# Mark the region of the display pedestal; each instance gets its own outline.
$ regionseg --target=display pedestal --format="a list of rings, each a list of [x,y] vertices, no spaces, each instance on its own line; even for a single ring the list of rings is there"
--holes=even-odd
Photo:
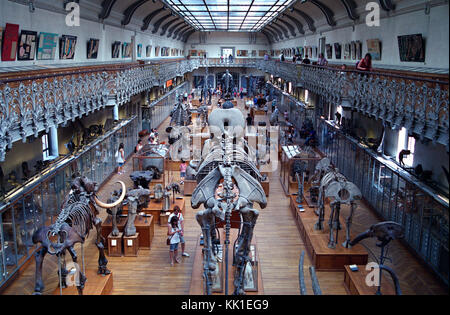
[[[194,191],[197,186],[197,181],[193,180],[185,180],[184,183],[184,195],[187,196],[192,196],[192,195]]]
[[[153,216],[149,215],[148,217],[141,216],[139,214],[136,218],[135,223],[136,230],[138,235],[139,235],[139,248],[142,249],[150,249],[151,247],[152,241],[154,237],[154,223]]]
[[[114,236],[111,234],[109,234],[108,239],[108,256],[113,257],[121,257],[123,248],[122,243],[123,233],[119,233],[119,235],[118,236]]]
[[[138,256],[139,246],[139,233],[136,233],[136,235],[127,237],[128,236],[124,236],[123,239],[124,245],[123,243],[124,249],[124,256],[129,257],[136,257]]]
[[[112,231],[112,216],[108,215],[107,219],[103,222],[101,226],[102,230],[101,231],[102,237],[106,240],[111,233]],[[122,217],[118,217],[117,220],[117,225],[119,232],[123,232],[128,219],[128,218],[129,217],[126,216]]]
[[[375,286],[371,287],[366,284],[366,278],[370,270],[368,271],[365,269],[366,265],[358,265],[358,271],[354,272],[350,270],[349,266],[345,266],[344,281],[344,286],[349,295],[375,295],[378,288]],[[390,279],[385,277],[386,271],[383,271],[382,275],[381,286],[381,291],[382,295],[395,295],[395,290]],[[378,277],[378,270],[377,273],[376,277]]]
[[[86,270],[86,276],[87,280],[85,284],[85,287],[83,291],[83,295],[109,295],[112,293],[113,285],[113,275],[112,273],[108,275],[104,276],[102,275],[98,275],[96,271],[92,270]],[[71,286],[62,290],[62,295],[78,295],[78,291],[76,286]],[[54,291],[53,295],[60,295],[60,289],[59,287]]]
[[[305,212],[299,212],[298,204],[295,199],[297,197],[290,195],[290,206],[297,223],[301,236],[304,240],[306,249],[312,260],[312,265],[319,271],[344,271],[346,265],[366,265],[368,261],[368,254],[362,245],[358,244],[350,248],[345,248],[341,245],[345,240],[345,225],[341,218],[341,222],[342,230],[339,231],[339,235],[335,249],[328,248],[329,236],[328,217],[330,213],[330,209],[327,205],[325,209],[326,216],[323,224],[324,230],[315,230],[314,226],[318,218],[312,209],[305,209]],[[351,239],[355,238],[352,235]]]
[[[270,192],[270,182],[268,178],[266,181],[261,182],[261,185],[265,193],[266,197],[268,197]]]
[[[196,247],[191,281],[189,295],[204,295],[203,265],[203,256],[202,251],[203,247],[200,243],[200,237],[199,235]],[[230,235],[229,255],[228,260],[229,264],[228,291],[228,295],[232,295],[235,289],[233,282],[234,282],[234,273],[235,269],[232,265],[233,257],[233,250],[232,245],[237,237],[238,230],[232,228]],[[254,246],[256,254],[257,270],[257,289],[254,291],[246,291],[246,295],[264,295],[264,288],[262,279],[261,268],[259,264],[259,257],[257,247],[257,241],[255,235],[253,237],[251,245]],[[213,292],[212,295],[225,295],[225,282],[223,279],[223,288],[222,292]],[[225,274],[225,261],[223,261],[221,270],[224,280]],[[219,233],[221,233],[221,239],[225,239],[225,234],[223,229],[219,229]],[[225,260],[225,248],[223,248],[223,257]]]
[[[139,211],[142,212],[146,214],[149,214],[153,216],[155,222],[159,222],[157,223],[160,224],[160,216],[163,205],[163,202],[155,202],[152,198],[152,201],[148,204],[147,208],[144,208]],[[172,213],[173,211],[174,206],[177,205],[180,209],[184,217],[185,214],[185,198],[181,197],[178,197],[182,199],[175,199],[175,203],[172,202],[172,197],[170,197],[170,206],[168,210],[167,211]],[[128,207],[125,205],[123,208],[123,212],[124,214],[128,214]]]
[[[168,221],[169,215],[166,213],[162,214],[160,216],[160,225],[162,226],[166,226],[168,225]]]

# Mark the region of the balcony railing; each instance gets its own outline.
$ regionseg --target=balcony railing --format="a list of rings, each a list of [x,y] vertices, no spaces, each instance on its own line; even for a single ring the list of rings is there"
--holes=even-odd
[[[85,115],[111,105],[122,105],[130,101],[131,97],[142,92],[176,77],[192,71],[199,67],[199,60],[179,60],[181,61],[142,65],[135,63],[105,66],[96,66],[79,69],[74,68],[60,69],[56,71],[23,73],[3,75],[0,78],[0,162],[4,161],[7,147],[11,148],[13,143],[22,139],[24,143],[29,136],[38,136],[39,132],[63,125]]]
[[[257,68],[281,78],[294,84],[299,85],[323,97],[325,101],[345,106],[374,118],[379,119],[389,124],[394,128],[404,127],[433,142],[449,146],[449,95],[448,80],[436,80],[424,78],[417,76],[402,75],[382,72],[364,72],[352,70],[342,70],[330,67],[322,67],[270,61],[256,60]]]

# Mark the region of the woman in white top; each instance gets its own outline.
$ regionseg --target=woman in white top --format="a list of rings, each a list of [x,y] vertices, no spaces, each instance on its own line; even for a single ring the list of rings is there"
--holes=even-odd
[[[117,152],[116,153],[116,161],[118,164],[118,175],[123,174],[122,170],[125,163],[124,149],[124,145],[125,144],[121,143]]]
[[[172,216],[169,223],[168,230],[168,236],[170,236],[170,250],[169,254],[170,260],[170,264],[172,267],[175,263],[179,263],[180,261],[178,257],[178,243],[179,245],[181,239],[180,238],[181,229],[179,227],[178,221],[178,217],[176,216]]]

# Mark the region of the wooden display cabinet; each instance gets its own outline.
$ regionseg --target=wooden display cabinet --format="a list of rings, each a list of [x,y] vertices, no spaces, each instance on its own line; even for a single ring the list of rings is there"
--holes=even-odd
[[[124,249],[124,256],[131,257],[136,257],[138,256],[139,248],[139,233],[134,234],[136,235],[130,236],[124,236],[123,239],[124,245],[123,243]]]

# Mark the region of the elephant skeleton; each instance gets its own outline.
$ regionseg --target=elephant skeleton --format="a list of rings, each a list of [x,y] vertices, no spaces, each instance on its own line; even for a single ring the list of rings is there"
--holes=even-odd
[[[97,232],[96,243],[99,252],[98,267],[98,274],[106,275],[111,273],[107,268],[108,261],[104,253],[104,245],[105,241],[101,234],[101,226],[102,222],[98,215],[97,206],[107,209],[111,209],[117,207],[124,199],[126,191],[125,183],[119,181],[122,187],[122,193],[118,200],[111,204],[106,204],[100,201],[96,196],[98,185],[84,176],[75,178],[72,184],[72,189],[65,199],[63,203],[62,209],[54,224],[39,228],[33,235],[32,239],[34,244],[40,243],[43,247],[35,254],[36,264],[36,271],[35,290],[34,294],[40,295],[44,288],[42,277],[42,270],[44,258],[47,253],[51,255],[56,255],[61,262],[59,274],[61,278],[60,287],[66,287],[65,279],[68,273],[65,267],[65,254],[67,249],[70,254],[74,263],[77,264],[77,255],[74,249],[76,243],[84,243],[88,236],[91,229],[95,226]],[[86,279],[83,273],[79,270],[77,288],[81,296]]]
[[[341,174],[335,171],[333,171],[328,173],[322,178],[319,190],[319,197],[318,201],[319,205],[319,218],[315,225],[315,230],[322,230],[325,213],[325,198],[333,199],[330,204],[331,211],[329,221],[329,226],[330,227],[328,248],[335,248],[338,240],[338,232],[341,228],[340,223],[340,208],[342,204],[350,205],[350,213],[346,220],[346,239],[342,245],[346,248],[350,248],[350,231],[354,212],[357,207],[356,201],[361,199],[362,195],[358,187],[354,184],[350,182]],[[335,232],[337,236],[333,236]]]
[[[202,229],[205,241],[203,266],[206,285],[206,293],[211,294],[213,279],[217,274],[217,266],[213,244],[217,244],[217,239],[215,223],[217,218],[226,222],[225,233],[225,254],[226,274],[228,270],[228,246],[230,242],[230,219],[232,211],[239,211],[243,226],[237,240],[237,249],[233,260],[236,267],[234,284],[235,288],[234,294],[244,295],[244,284],[246,267],[249,260],[250,246],[253,235],[253,230],[260,212],[253,208],[254,201],[258,203],[263,210],[267,205],[267,200],[263,189],[257,178],[261,175],[248,158],[242,147],[243,143],[243,132],[245,124],[242,114],[239,110],[231,109],[216,109],[211,113],[209,121],[212,135],[211,144],[212,149],[209,155],[205,157],[199,167],[197,174],[198,184],[192,195],[191,204],[193,208],[198,209],[203,203],[205,210],[197,212],[196,219]],[[225,275],[226,287],[226,294],[228,286],[228,279]],[[259,176],[252,176],[247,170]]]

